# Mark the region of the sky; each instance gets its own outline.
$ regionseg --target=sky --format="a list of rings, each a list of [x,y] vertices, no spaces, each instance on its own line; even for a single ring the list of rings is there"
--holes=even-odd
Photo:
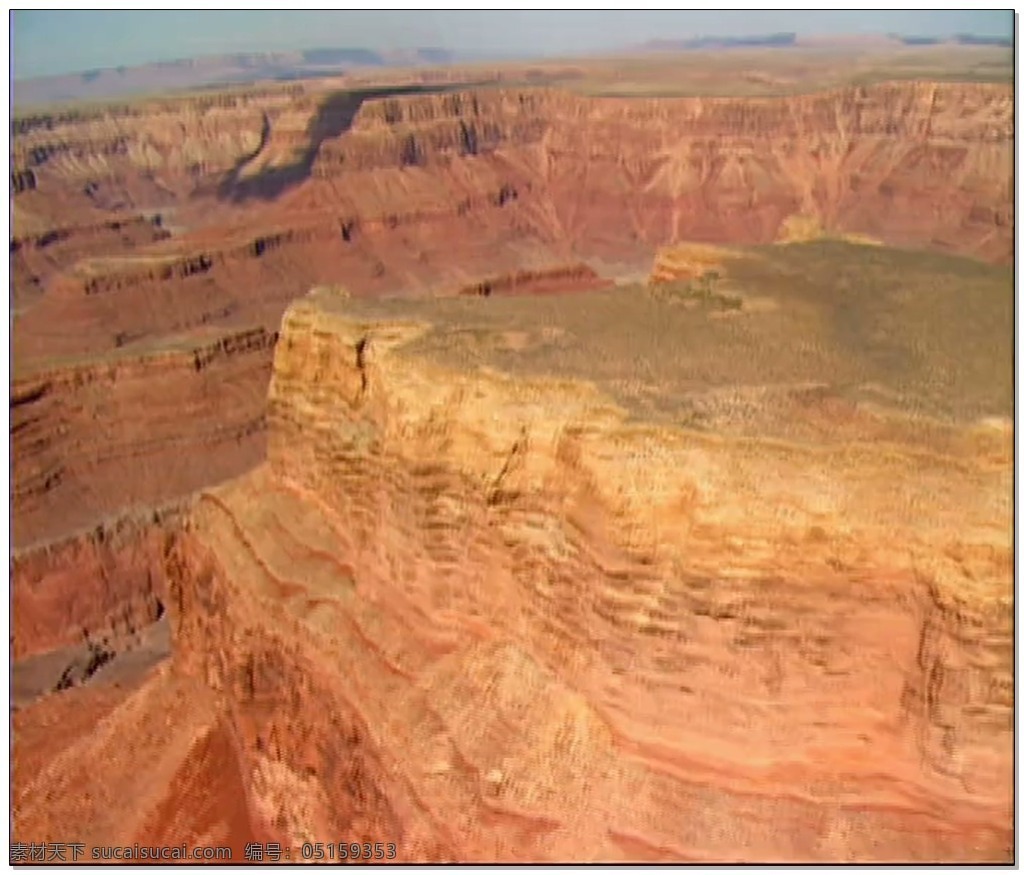
[[[897,33],[918,36],[946,36],[958,33],[1008,37],[1014,35],[1012,10],[847,10],[825,11],[728,10],[706,11],[691,10],[612,11],[590,10],[510,10],[304,11],[257,10],[67,11],[38,10],[11,12],[11,56],[14,78],[18,79],[222,53],[284,51],[328,47],[355,47],[379,50],[424,47],[444,48],[463,53],[507,55],[567,55],[622,48],[654,39],[675,39],[702,36],[747,36],[790,31],[800,35]]]

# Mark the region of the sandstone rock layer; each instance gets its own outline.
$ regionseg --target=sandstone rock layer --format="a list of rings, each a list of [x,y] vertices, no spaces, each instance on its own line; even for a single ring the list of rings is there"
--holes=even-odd
[[[1012,545],[1009,443],[993,456],[999,435],[954,456],[906,441],[881,447],[838,438],[823,445],[737,438],[633,421],[597,387],[552,378],[514,379],[495,370],[455,371],[421,350],[435,328],[423,320],[382,318],[323,294],[292,306],[284,321],[271,384],[268,464],[200,498],[166,564],[175,651],[172,669],[151,681],[154,690],[197,684],[225,722],[245,792],[244,820],[257,834],[297,846],[329,836],[397,843],[401,860],[719,860],[1006,861],[1012,845]],[[110,719],[130,720],[127,702]]]
[[[628,424],[607,400],[571,385],[446,372],[406,353],[426,325],[351,320],[302,303],[286,317],[271,389],[270,461],[265,469],[201,499],[171,578],[180,670],[203,680],[233,703],[257,806],[289,838],[338,834],[395,838],[410,859],[545,860],[872,860],[1003,859],[1010,843],[1012,699],[1011,560],[1007,469],[847,445],[817,451],[718,439]],[[928,516],[908,512],[927,500]]]
[[[238,474],[255,464],[264,452],[264,388],[276,335],[257,329],[208,338],[165,343],[164,348],[54,365],[14,380],[11,389],[11,437],[16,463],[12,485],[14,544],[22,546],[61,537],[130,508],[145,508],[171,501],[210,483]]]

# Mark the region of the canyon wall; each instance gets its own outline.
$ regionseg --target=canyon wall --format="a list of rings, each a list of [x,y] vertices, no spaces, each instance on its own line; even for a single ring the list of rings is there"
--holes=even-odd
[[[543,204],[532,218],[557,239],[568,240],[583,254],[638,241],[648,245],[688,239],[740,243],[771,242],[785,219],[795,214],[816,218],[829,230],[867,233],[891,243],[951,248],[1005,261],[1011,254],[1012,203],[1007,174],[1012,162],[1013,115],[1010,91],[1000,86],[921,83],[898,83],[787,98],[587,99],[556,91],[487,92],[390,98],[363,104],[348,135],[323,144],[312,169],[315,176],[327,179],[373,169],[390,173],[419,166],[454,175],[466,158],[485,156],[509,175],[505,190]]]
[[[429,324],[348,316],[331,303],[303,301],[286,315],[271,384],[269,462],[254,474],[202,495],[169,567],[176,671],[219,692],[234,722],[253,820],[284,842],[341,833],[356,841],[395,841],[402,860],[1006,860],[1012,843],[1012,513],[1008,457],[949,458],[914,446],[802,445],[725,438],[630,422],[609,398],[570,381],[512,379],[494,371],[457,372],[412,352]]]
[[[33,190],[143,177],[174,192],[210,193],[209,184],[231,171],[220,191],[221,197],[277,197],[303,190],[288,206],[305,202],[367,221],[431,210],[474,209],[474,196],[501,200],[528,197],[537,205],[526,213],[532,225],[584,250],[614,245],[616,237],[650,246],[688,238],[724,242],[769,242],[785,218],[795,212],[819,218],[827,228],[877,234],[890,242],[950,248],[1008,260],[1012,202],[1006,175],[1012,166],[1013,90],[1001,85],[946,83],[893,83],[781,98],[587,98],[550,89],[451,91],[452,86],[365,89],[326,96],[303,88],[165,102],[16,121],[13,163],[18,172],[33,173]],[[928,202],[929,210],[903,209]]]
[[[287,303],[313,285],[343,283],[354,295],[449,294],[494,276],[525,270],[554,270],[583,261],[606,277],[642,273],[657,247],[682,240],[743,244],[773,242],[796,220],[829,235],[859,234],[896,245],[953,251],[1005,263],[1013,256],[1012,91],[1000,85],[898,83],[771,99],[729,98],[624,99],[586,98],[550,89],[500,89],[371,89],[328,95],[295,89],[147,104],[16,121],[15,166],[32,172],[37,187],[15,196],[15,219],[30,237],[93,227],[113,209],[136,217],[150,208],[165,211],[160,228],[175,228],[173,238],[50,271],[18,267],[25,282],[49,292],[18,320],[22,346],[73,355],[116,346],[118,337],[140,338],[201,324],[259,325],[273,332]]]
[[[15,464],[12,480],[13,544],[20,547],[62,536],[133,507],[147,509],[247,470],[264,456],[264,391],[275,335],[255,330],[228,336],[159,351],[51,367],[14,380],[11,389],[11,442]]]
[[[119,686],[64,691],[16,714],[15,829],[32,841],[151,842],[275,840],[395,842],[399,861],[1003,861],[1013,856],[1012,431],[1003,420],[1001,372],[968,417],[892,416],[793,377],[768,331],[780,331],[802,371],[821,331],[836,385],[917,372],[958,324],[901,324],[899,307],[857,321],[848,301],[821,313],[796,296],[758,292],[756,257],[719,299],[688,300],[672,283],[719,271],[724,248],[811,236],[854,237],[1008,263],[1013,254],[1013,90],[997,85],[897,83],[782,98],[592,99],[550,89],[454,89],[442,83],[330,93],[305,85],[23,117],[12,124],[12,297],[16,310],[11,410],[14,654],[18,660],[136,632],[169,614],[175,656]],[[592,354],[593,380],[507,373],[478,353],[497,336],[506,353],[576,340],[541,312],[528,328],[430,321],[427,299],[454,296],[463,313],[525,293],[602,290],[612,278],[647,276],[654,250],[684,240],[699,244],[662,250],[652,276],[668,285],[664,306],[709,306],[663,394],[691,392],[686,416],[659,396],[628,408],[611,383],[642,393],[663,337],[617,364],[612,347]],[[1001,344],[935,361],[934,395],[975,385]],[[750,378],[737,382],[699,358],[698,331],[743,347]],[[818,297],[860,290],[863,275],[831,271]],[[375,310],[371,299],[397,294],[424,306]],[[955,316],[999,282],[992,273],[974,285]],[[646,331],[613,308],[612,334]],[[884,407],[900,394],[878,386],[860,388]],[[989,305],[970,343],[1003,317]],[[435,351],[466,342],[462,367]],[[758,372],[758,341],[781,358]],[[951,282],[968,282],[969,269],[949,259]],[[921,343],[891,341],[900,324]]]
[[[30,618],[14,641],[18,654],[142,621],[166,609],[172,628],[173,658],[123,689],[68,690],[16,715],[15,832],[41,842],[74,832],[89,844],[224,841],[240,855],[245,840],[279,841],[299,859],[301,843],[338,835],[349,841],[394,843],[397,861],[1006,861],[1012,857],[1013,655],[1012,604],[1012,433],[994,421],[908,425],[865,443],[855,410],[821,406],[834,420],[811,440],[692,430],[631,415],[596,383],[452,365],[431,346],[475,323],[469,309],[496,301],[460,300],[461,326],[320,291],[290,306],[283,323],[270,382],[266,463],[199,496],[181,517],[93,533],[18,555],[15,614]],[[133,612],[122,611],[124,582],[136,588]],[[74,578],[83,598],[66,600]]]
[[[37,181],[36,189],[49,180],[97,184],[130,174],[167,173],[171,178],[225,172],[258,148],[264,113],[289,107],[291,112],[315,112],[315,100],[304,100],[305,89],[299,84],[288,88],[267,89],[224,95],[155,99],[78,109],[22,115],[12,121],[12,163],[18,172],[30,171]]]
[[[91,640],[130,636],[164,616],[167,596],[164,561],[182,517],[183,506],[171,506],[152,511],[125,515],[62,538],[13,551],[11,559],[11,599],[14,621],[10,642],[13,661]]]

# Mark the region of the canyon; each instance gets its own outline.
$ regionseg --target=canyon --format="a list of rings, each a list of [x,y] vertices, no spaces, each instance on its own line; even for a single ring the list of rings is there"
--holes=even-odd
[[[310,842],[394,843],[398,862],[1009,862],[1013,851],[1013,89],[1003,82],[886,81],[769,97],[608,97],[494,76],[428,71],[352,84],[312,81],[17,115],[11,127],[13,837],[20,842],[227,844],[241,863],[246,843],[276,841],[299,863]]]

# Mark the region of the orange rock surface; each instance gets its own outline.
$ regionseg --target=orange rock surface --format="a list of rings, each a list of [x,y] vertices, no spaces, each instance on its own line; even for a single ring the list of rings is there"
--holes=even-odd
[[[117,350],[138,358],[137,371],[158,372],[155,356],[170,333],[179,348],[209,343],[203,332],[226,337],[258,329],[273,336],[287,303],[313,286],[341,284],[354,295],[448,294],[506,284],[529,274],[569,286],[571,270],[595,271],[602,278],[646,275],[656,248],[681,242],[771,243],[797,220],[832,235],[864,234],[890,244],[949,249],[1004,263],[1012,256],[1012,89],[997,85],[895,83],[794,97],[652,99],[586,98],[552,89],[472,90],[448,84],[380,87],[330,95],[305,85],[24,117],[14,124],[14,268],[16,377]],[[126,455],[118,449],[80,486],[56,480],[54,454],[15,471],[16,542],[64,533],[115,509],[109,466]],[[231,398],[216,403],[245,417],[217,421],[218,436],[254,447],[271,354],[269,343],[223,367],[233,370]],[[255,453],[245,450],[229,461],[222,441],[207,464],[147,466],[138,500],[166,502],[253,464]],[[86,448],[92,440],[57,410],[39,417],[49,445],[62,429]],[[207,421],[194,397],[223,371],[169,390],[199,407],[177,424]],[[78,408],[60,378],[43,404]],[[58,527],[33,520],[56,502],[67,516]],[[110,433],[120,413],[94,410],[94,427]],[[114,393],[127,400],[141,383],[121,380]],[[31,456],[47,455],[46,448],[33,442]]]
[[[1013,91],[1002,86],[902,82],[785,98],[609,99],[538,89],[375,90],[327,98],[301,85],[20,120],[14,133],[15,370],[12,383],[13,657],[39,688],[14,712],[13,840],[114,844],[225,844],[278,841],[300,862],[303,842],[394,842],[398,861],[1005,862],[1013,858],[1013,450],[1010,359]],[[46,689],[47,659],[89,645],[87,669]],[[170,622],[171,657],[143,634],[152,621]],[[859,235],[922,253],[852,246]],[[714,273],[699,293],[682,286]]]
[[[204,726],[226,719],[248,806],[243,821],[292,846],[330,836],[398,843],[402,860],[1004,860],[1012,842],[1012,546],[1010,437],[986,425],[954,456],[905,441],[881,446],[850,441],[844,428],[822,446],[714,435],[634,421],[598,389],[570,381],[451,369],[430,353],[414,353],[439,329],[419,320],[380,318],[327,294],[294,305],[285,317],[270,389],[269,462],[242,478],[202,495],[168,556],[167,573],[175,659],[144,688],[164,698],[184,684],[204,689],[213,709]],[[68,796],[59,819],[105,839],[132,833],[128,826],[102,828]],[[21,829],[45,833],[44,806],[26,801],[19,807]],[[134,698],[109,717],[108,732],[136,732]],[[148,735],[145,749],[173,742]]]

